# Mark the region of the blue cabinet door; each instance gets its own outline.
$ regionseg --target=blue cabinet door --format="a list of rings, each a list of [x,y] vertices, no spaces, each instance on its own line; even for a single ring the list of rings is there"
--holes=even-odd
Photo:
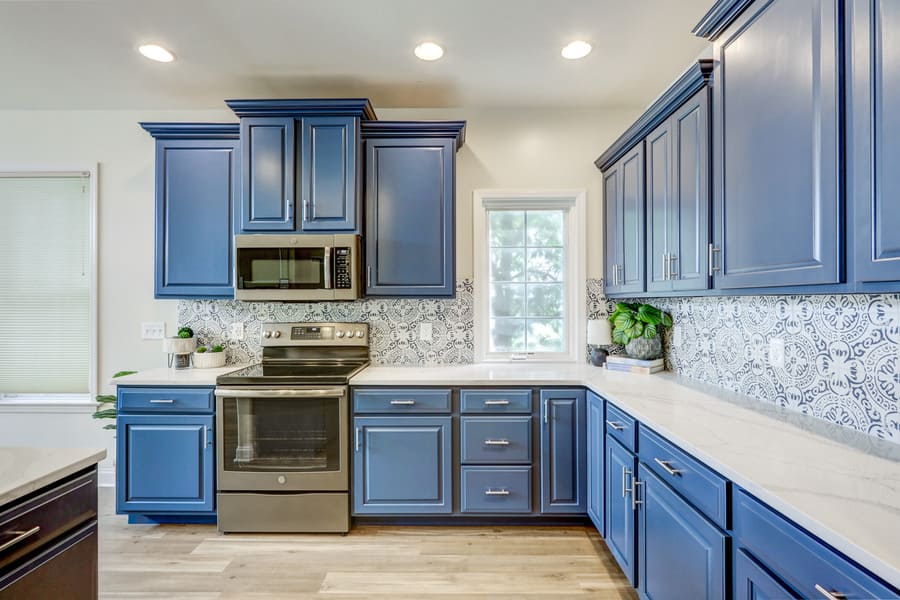
[[[735,555],[735,565],[734,569],[735,585],[734,600],[777,600],[794,599],[799,597],[786,587],[762,567],[743,549],[739,549]]]
[[[595,526],[602,536],[605,536],[604,517],[604,476],[605,458],[604,454],[605,426],[605,400],[588,390],[587,395],[587,497],[587,512]]]
[[[639,505],[638,544],[638,585],[641,597],[650,600],[694,600],[700,598],[711,600],[724,599],[726,595],[726,536],[647,468],[640,463],[634,492],[638,497]]]
[[[541,409],[541,509],[543,513],[571,513],[582,514],[586,512],[586,464],[585,389],[555,389],[540,391]]]
[[[453,296],[455,292],[455,209],[455,142],[449,139],[433,138],[401,138],[397,139],[371,139],[366,142],[366,205],[367,295],[396,296]]]
[[[358,231],[358,198],[361,193],[357,169],[360,141],[358,117],[303,117],[301,124],[301,165],[298,183],[302,209],[301,227],[302,231]]]
[[[644,145],[642,141],[621,158],[604,176],[606,224],[606,252],[614,260],[611,264],[608,257],[604,284],[607,292],[616,294],[645,292],[645,234]]]
[[[396,417],[355,417],[354,422],[354,447],[352,500],[354,514],[439,514],[452,512],[452,496],[451,417],[424,417],[400,416]]]
[[[155,298],[233,297],[233,215],[239,187],[240,142],[236,139],[158,139],[156,143],[156,191]]]
[[[607,546],[628,579],[632,584],[636,584],[636,514],[632,501],[632,485],[636,475],[636,460],[634,455],[611,436],[606,436],[605,487],[605,508],[606,542]]]
[[[214,478],[215,465],[213,441],[214,431],[213,415],[119,415],[117,422],[117,476],[116,488],[118,513],[185,513],[210,512],[214,510],[215,487]]]
[[[675,221],[672,183],[673,165],[672,120],[666,120],[645,139],[646,159],[647,261],[647,292],[668,291],[673,288],[669,272],[671,262],[669,257],[675,242],[671,239],[672,229],[671,224]]]
[[[839,92],[839,0],[790,0],[753,3],[717,40],[715,48],[713,127],[714,217],[714,242],[720,251],[716,258],[715,287],[724,289],[836,283],[841,279],[842,235],[840,201],[841,182]]]
[[[295,205],[295,119],[288,117],[283,118],[267,117],[243,117],[241,121],[241,137],[243,149],[242,168],[241,231],[248,233],[274,231],[291,231],[295,229],[294,213]]]
[[[853,214],[852,226],[854,279],[861,282],[900,281],[900,185],[900,171],[896,167],[900,159],[900,89],[899,49],[896,42],[896,33],[900,27],[900,5],[894,0],[854,0],[846,5],[847,17],[849,72],[847,82],[848,205]]]

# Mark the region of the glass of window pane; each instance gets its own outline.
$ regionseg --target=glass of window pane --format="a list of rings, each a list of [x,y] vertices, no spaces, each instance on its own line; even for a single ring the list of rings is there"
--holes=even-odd
[[[490,250],[491,256],[491,269],[490,280],[493,282],[503,282],[524,281],[525,275],[525,262],[526,252],[524,248],[519,249],[509,248],[493,248]]]
[[[490,310],[490,316],[495,317],[525,317],[525,284],[503,284],[491,283]]]
[[[526,323],[525,319],[491,319],[490,334],[490,351],[495,352],[523,352],[525,349],[525,339]]]
[[[528,317],[564,317],[564,301],[563,284],[554,283],[552,284],[529,284],[527,291],[527,313]]]
[[[490,246],[493,247],[509,246],[520,247],[524,246],[525,215],[524,211],[491,210],[490,213]]]
[[[563,215],[562,211],[528,211],[527,216],[527,240],[528,246],[563,246]]]
[[[529,248],[527,251],[527,280],[537,282],[559,282],[563,281],[564,252],[562,248]]]
[[[527,346],[527,352],[560,352],[564,351],[565,345],[563,319],[529,319],[527,326],[528,333]]]

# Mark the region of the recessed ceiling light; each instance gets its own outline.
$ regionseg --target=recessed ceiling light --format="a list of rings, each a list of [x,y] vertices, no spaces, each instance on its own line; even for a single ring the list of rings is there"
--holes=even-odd
[[[175,57],[170,51],[163,47],[155,44],[148,44],[139,46],[138,51],[147,58],[159,62],[168,63],[173,61]]]
[[[416,46],[414,53],[419,59],[427,61],[432,61],[440,59],[443,55],[444,51],[440,45],[432,42],[425,42]]]
[[[592,51],[592,46],[587,42],[580,40],[574,40],[562,48],[561,55],[567,59],[579,59],[588,55]]]

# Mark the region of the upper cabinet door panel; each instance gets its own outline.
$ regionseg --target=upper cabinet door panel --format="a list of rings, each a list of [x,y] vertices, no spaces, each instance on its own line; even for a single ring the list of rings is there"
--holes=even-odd
[[[854,213],[854,251],[855,280],[865,282],[900,281],[900,173],[896,166],[900,161],[900,78],[900,38],[896,33],[900,27],[900,4],[893,0],[855,0],[847,5],[849,42],[848,104],[847,109],[848,137],[849,201]]]
[[[672,120],[667,120],[645,139],[646,155],[647,264],[647,292],[671,290],[672,284],[669,277],[670,253],[674,245],[670,235],[671,224],[674,220],[671,184],[672,180]]]
[[[645,291],[645,212],[644,179],[645,172],[644,159],[644,146],[642,142],[631,152],[623,158],[622,167],[621,217],[623,221],[622,230],[622,247],[623,247],[620,291],[628,293]]]
[[[614,167],[603,174],[604,188],[604,231],[605,235],[604,254],[604,288],[607,294],[618,291],[618,287],[616,278],[618,265],[621,261],[621,232],[619,228],[620,194],[620,170]]]
[[[295,229],[294,218],[295,123],[293,118],[267,118],[246,117],[241,119],[241,138],[244,148],[242,164],[243,191],[242,195],[241,230],[247,232],[278,231],[291,231]]]
[[[359,130],[359,119],[355,117],[304,117],[302,121],[301,150],[301,166],[298,184],[302,205],[302,231],[353,231],[357,229],[357,170]]]
[[[838,0],[778,0],[756,3],[723,34],[716,44],[714,150],[716,242],[722,248],[716,280],[717,288],[735,288],[837,283],[840,279],[839,173],[838,56]]]

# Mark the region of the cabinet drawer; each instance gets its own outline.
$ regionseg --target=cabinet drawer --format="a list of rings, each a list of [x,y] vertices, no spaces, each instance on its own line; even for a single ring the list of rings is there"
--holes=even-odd
[[[461,467],[461,513],[531,513],[531,467],[473,467]]]
[[[451,391],[447,389],[426,389],[401,388],[397,389],[371,389],[354,391],[354,412],[359,413],[448,413],[451,409]]]
[[[167,412],[187,412],[214,411],[214,388],[163,388],[149,387],[145,388],[133,387],[118,387],[118,410],[124,412],[143,412],[154,411]]]
[[[16,561],[33,550],[46,544],[55,538],[81,524],[96,518],[97,512],[97,480],[96,469],[56,486],[33,498],[0,513],[0,532],[21,532],[16,534],[0,533],[0,547],[6,544],[11,545],[0,552],[0,569]]]
[[[487,389],[479,390],[461,390],[460,395],[460,411],[464,413],[492,413],[496,414],[509,413],[532,413],[532,391],[527,389],[519,390],[499,389],[493,390]]]
[[[611,403],[607,401],[606,433],[616,439],[630,451],[635,452],[637,436],[636,434],[637,430],[635,420],[620,409],[616,407]]]
[[[734,530],[738,545],[747,549],[756,558],[805,598],[821,598],[825,596],[815,586],[820,587],[838,597],[855,598],[893,598],[898,596],[898,591],[881,582],[742,490],[735,493]]]
[[[704,465],[650,430],[643,428],[639,431],[639,457],[642,462],[722,529],[727,529],[727,481]]]
[[[460,443],[461,463],[497,464],[520,463],[530,463],[532,458],[531,448],[532,444],[531,437],[532,425],[530,416],[508,417],[461,417]]]

